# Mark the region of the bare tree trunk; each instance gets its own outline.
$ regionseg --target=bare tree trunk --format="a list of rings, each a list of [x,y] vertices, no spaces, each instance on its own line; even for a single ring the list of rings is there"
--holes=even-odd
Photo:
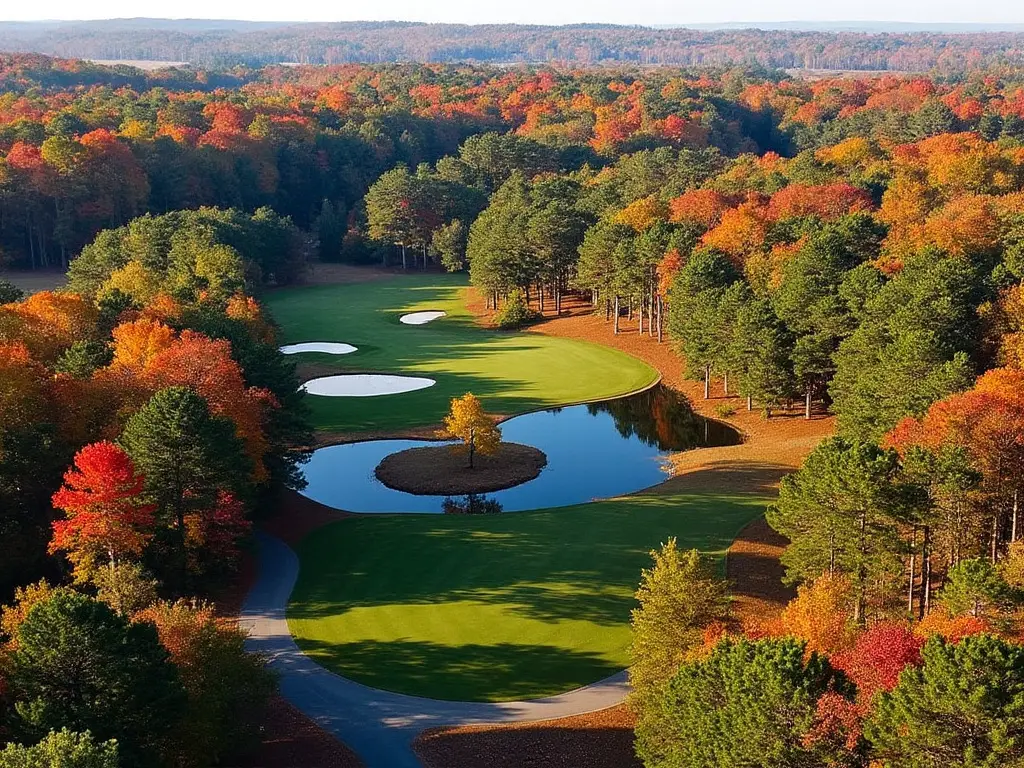
[[[710,398],[710,379],[711,365],[705,365],[704,378],[704,399],[706,400]]]
[[[726,397],[729,393],[729,374],[726,370],[723,375],[723,392]]]
[[[907,606],[908,614],[913,616],[915,591],[915,576],[916,554],[915,548],[916,546],[917,528],[915,525],[912,530],[912,534],[911,551],[909,561],[909,577],[908,600]]]
[[[747,399],[746,408],[747,412],[752,411],[752,396],[748,394]]]
[[[542,283],[539,291],[540,311],[541,315],[543,315],[545,310],[545,301],[543,285]]]
[[[611,300],[606,297],[605,302],[605,319],[606,323],[610,318],[611,312]]]
[[[650,310],[649,321],[649,334],[652,338],[655,336],[654,321],[654,317],[657,307],[657,302],[658,298],[655,290],[654,283],[652,282],[649,294],[649,306]]]
[[[620,296],[616,295],[614,301],[614,334],[618,335],[619,331],[619,297]]]
[[[923,530],[922,555],[922,586],[923,590],[921,602],[919,606],[919,620],[924,618],[930,611],[931,591],[931,564],[930,541],[930,530],[929,526],[925,526]]]
[[[805,396],[805,417],[806,421],[811,419],[811,399],[812,395],[810,386],[808,387]]]
[[[402,256],[402,262],[403,270],[407,270],[407,264],[406,247],[404,243],[401,244]]]
[[[657,328],[658,336],[658,342],[662,344],[663,338],[663,300],[659,295],[657,300],[658,304]]]
[[[1019,509],[1019,489],[1015,489],[1013,495],[1012,517],[1011,536],[1011,543],[1017,540]]]
[[[866,592],[867,572],[865,563],[866,551],[866,511],[862,510],[860,517],[860,539],[859,543],[860,551],[860,562],[858,568],[858,596],[853,618],[855,622],[862,626],[864,625],[866,616],[866,605],[867,599]]]

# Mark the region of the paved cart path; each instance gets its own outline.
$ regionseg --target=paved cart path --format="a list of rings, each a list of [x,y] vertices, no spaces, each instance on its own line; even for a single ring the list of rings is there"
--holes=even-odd
[[[279,673],[282,696],[357,753],[367,768],[420,768],[411,746],[414,739],[424,729],[440,726],[509,723],[553,719],[596,711],[621,703],[628,690],[625,671],[591,685],[559,695],[535,700],[494,703],[444,701],[395,693],[369,687],[329,672],[299,650],[289,631],[286,618],[287,603],[298,576],[299,562],[295,552],[279,539],[263,533],[258,534],[259,575],[244,604],[239,622],[248,633],[247,649],[268,655],[272,668]]]

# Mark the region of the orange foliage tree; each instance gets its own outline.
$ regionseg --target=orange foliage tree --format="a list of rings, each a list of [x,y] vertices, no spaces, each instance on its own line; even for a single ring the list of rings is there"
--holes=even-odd
[[[180,338],[155,354],[146,366],[143,378],[149,385],[152,392],[171,386],[184,386],[192,389],[207,401],[211,413],[232,420],[253,464],[255,481],[260,482],[266,479],[267,473],[263,460],[269,446],[263,429],[264,409],[276,406],[276,399],[267,391],[246,387],[241,368],[231,356],[231,344],[226,340],[213,340],[202,334],[187,330],[181,333]]]
[[[824,574],[811,583],[799,586],[797,596],[789,603],[781,614],[779,627],[782,633],[806,641],[808,653],[816,651],[830,656],[850,649],[856,640],[856,630],[852,619],[853,587],[845,576]]]

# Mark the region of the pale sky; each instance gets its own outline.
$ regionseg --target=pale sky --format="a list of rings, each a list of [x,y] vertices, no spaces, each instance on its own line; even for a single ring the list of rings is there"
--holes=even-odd
[[[555,24],[594,22],[649,25],[749,21],[827,20],[929,22],[1024,23],[1024,3],[1019,0],[862,0],[844,5],[816,0],[723,0],[719,2],[695,2],[691,0],[449,0],[296,0],[289,2],[261,0],[151,0],[143,4],[135,0],[41,0],[35,2],[1,1],[0,20],[93,19],[134,17],[203,18],[299,21],[397,20],[473,23],[507,22]]]

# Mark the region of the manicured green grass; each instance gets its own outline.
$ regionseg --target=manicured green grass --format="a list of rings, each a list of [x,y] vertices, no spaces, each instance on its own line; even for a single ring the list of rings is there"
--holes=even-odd
[[[436,379],[436,385],[425,390],[377,398],[352,398],[308,397],[316,428],[331,431],[395,430],[439,423],[453,397],[472,392],[481,398],[487,411],[511,415],[537,408],[611,397],[642,388],[656,381],[657,373],[643,362],[612,349],[593,344],[537,334],[489,331],[477,326],[463,304],[464,275],[404,275],[395,278],[364,283],[287,289],[270,294],[266,302],[283,331],[283,342],[322,341],[349,342],[360,349],[346,356],[303,354],[299,359],[345,372],[366,371],[421,375]],[[399,317],[408,311],[446,310],[447,316],[420,327],[399,324]]]
[[[300,547],[301,573],[289,607],[289,625],[301,648],[331,670],[371,686],[437,698],[460,700],[507,700],[556,694],[599,680],[627,666],[629,616],[641,569],[649,564],[648,552],[673,535],[684,549],[694,547],[720,558],[742,526],[763,513],[767,498],[705,493],[668,494],[657,490],[648,494],[554,510],[481,516],[406,515],[370,516],[341,520],[308,537]]]

